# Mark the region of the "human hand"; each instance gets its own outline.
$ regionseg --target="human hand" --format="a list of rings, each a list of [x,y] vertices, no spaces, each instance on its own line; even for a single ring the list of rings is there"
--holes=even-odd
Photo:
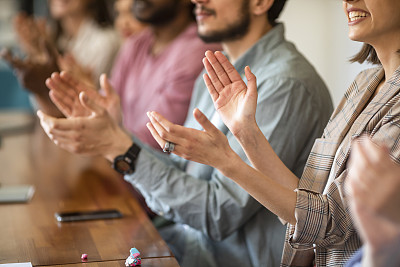
[[[14,19],[14,29],[22,49],[32,62],[42,63],[47,60],[47,55],[42,45],[42,41],[48,39],[48,35],[46,29],[46,20],[43,18],[36,19],[23,13],[18,13]]]
[[[118,123],[122,125],[122,114],[121,110],[120,99],[110,84],[106,75],[104,74],[100,76],[100,83],[105,95],[101,95],[96,89],[94,85],[77,79],[70,73],[64,71],[60,73],[54,73],[46,80],[46,84],[50,90],[50,97],[55,105],[57,106],[66,117],[77,117],[90,115],[90,111],[83,106],[79,98],[80,92],[85,92],[91,100],[101,107],[105,108],[114,120]]]
[[[235,136],[239,135],[241,130],[246,128],[249,123],[255,123],[255,117],[257,102],[257,89],[256,78],[248,66],[245,69],[245,75],[249,85],[246,85],[237,71],[224,55],[218,51],[214,55],[211,51],[207,51],[203,63],[208,74],[204,74],[203,78],[214,103],[215,107],[225,124]]]
[[[53,71],[58,71],[58,67],[56,61],[55,49],[48,42],[43,44],[46,48],[46,56],[47,60],[43,62],[32,61],[29,57],[23,60],[16,57],[8,50],[2,50],[0,55],[3,59],[9,63],[14,70],[19,81],[21,85],[36,95],[43,98],[48,98],[48,94],[49,92],[45,85],[46,78],[50,76]]]
[[[352,144],[352,152],[348,167],[349,171],[346,183],[346,191],[348,194],[350,207],[354,217],[355,224],[362,238],[372,252],[377,255],[382,255],[390,250],[391,245],[400,240],[400,197],[399,193],[400,187],[400,166],[393,161],[389,155],[388,149],[376,145],[369,139],[364,137]]]
[[[79,96],[80,104],[91,114],[88,116],[74,117],[57,119],[46,114],[39,110],[37,114],[40,120],[41,126],[49,137],[55,144],[68,151],[73,153],[85,155],[100,155],[112,161],[118,155],[125,153],[132,143],[132,141],[128,134],[112,119],[107,110],[97,104],[87,96],[85,92],[81,92]]]
[[[68,53],[59,56],[57,59],[58,64],[61,70],[69,73],[77,80],[85,84],[90,85],[93,87],[95,87],[94,77],[93,72],[90,68],[87,68],[78,63],[72,54]]]
[[[170,122],[157,112],[147,112],[150,122],[146,125],[161,148],[164,148],[166,141],[176,144],[172,153],[188,160],[194,161],[220,169],[222,171],[225,169],[226,165],[231,163],[226,159],[236,155],[230,147],[226,136],[213,125],[200,110],[195,109],[193,113],[194,117],[200,124],[204,130],[198,130],[174,124]]]

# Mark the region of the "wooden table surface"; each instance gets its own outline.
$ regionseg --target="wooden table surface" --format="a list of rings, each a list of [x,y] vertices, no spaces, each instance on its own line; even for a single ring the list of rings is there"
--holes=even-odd
[[[35,193],[30,203],[16,204],[0,204],[0,263],[31,262],[33,266],[123,266],[132,246],[140,250],[143,261],[142,266],[179,266],[172,254],[132,194],[133,187],[127,182],[110,167],[110,163],[103,159],[72,155],[58,148],[50,141],[35,121],[35,128],[29,133],[18,132],[14,135],[9,132],[2,138],[0,149],[0,185],[31,184],[35,186]],[[117,219],[60,223],[55,220],[54,213],[62,211],[93,210],[99,209],[117,209],[123,214],[123,218]],[[82,264],[80,256],[84,253],[88,254],[88,263]]]

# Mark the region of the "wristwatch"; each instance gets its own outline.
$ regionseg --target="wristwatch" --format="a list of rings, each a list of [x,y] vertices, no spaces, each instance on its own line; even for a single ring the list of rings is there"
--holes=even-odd
[[[112,167],[118,172],[125,175],[128,174],[132,174],[135,170],[135,165],[141,148],[134,143],[132,145],[125,154],[117,156],[114,160]]]

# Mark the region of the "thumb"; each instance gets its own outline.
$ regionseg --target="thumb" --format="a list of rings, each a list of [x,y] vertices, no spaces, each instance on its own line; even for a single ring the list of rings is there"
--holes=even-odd
[[[197,107],[193,112],[194,117],[198,123],[202,126],[205,131],[211,133],[211,134],[219,132],[219,131],[208,119]]]
[[[37,115],[40,121],[40,124],[43,129],[46,133],[48,136],[50,133],[50,129],[54,127],[54,120],[55,118],[48,115],[43,112],[44,111],[38,110],[37,113]]]
[[[115,94],[115,91],[110,83],[108,78],[106,74],[102,73],[100,77],[100,84],[102,89],[103,89],[106,96],[111,96],[109,95]]]
[[[249,66],[246,66],[245,69],[245,75],[248,82],[247,85],[249,92],[249,94],[253,95],[257,95],[257,82],[256,77],[251,71]]]
[[[104,114],[105,110],[100,106],[95,103],[96,102],[91,99],[89,99],[89,98],[85,92],[80,92],[79,97],[81,103],[83,107],[87,109],[89,111],[95,114],[101,115]]]

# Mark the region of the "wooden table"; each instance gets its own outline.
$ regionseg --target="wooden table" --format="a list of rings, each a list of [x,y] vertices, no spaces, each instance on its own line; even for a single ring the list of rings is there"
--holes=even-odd
[[[123,266],[131,247],[139,248],[143,261],[142,266],[179,266],[172,254],[132,194],[133,187],[124,181],[110,166],[106,160],[72,155],[58,148],[50,141],[36,122],[35,128],[29,133],[18,133],[14,135],[9,132],[3,135],[0,150],[0,184],[7,185],[30,184],[35,186],[35,193],[30,203],[18,204],[0,204],[0,263],[31,262],[35,266],[119,266]],[[55,220],[54,213],[62,211],[91,210],[94,209],[117,209],[123,214],[123,218],[119,219],[59,223]],[[84,253],[88,254],[88,261],[82,265],[80,256]]]

